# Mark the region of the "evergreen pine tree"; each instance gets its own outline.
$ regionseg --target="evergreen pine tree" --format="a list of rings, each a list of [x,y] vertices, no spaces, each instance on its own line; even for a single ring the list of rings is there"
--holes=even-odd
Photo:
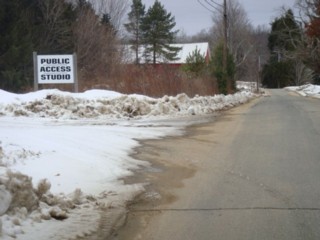
[[[235,88],[235,79],[234,81],[235,73],[235,64],[233,58],[233,57],[228,51],[227,60],[227,73],[224,73],[223,66],[223,43],[221,43],[216,46],[214,50],[212,62],[211,62],[213,70],[213,74],[216,78],[218,82],[219,93],[226,94],[228,93],[227,84],[227,79],[230,79],[232,90],[236,89]]]
[[[32,15],[32,10],[31,8],[35,1],[10,0],[12,1],[0,0],[1,11],[0,12],[0,88],[10,91],[17,92],[29,86],[32,82],[32,50],[33,46],[32,37],[32,28],[33,24]]]
[[[204,55],[200,54],[200,49],[196,48],[193,52],[188,55],[186,59],[186,63],[182,68],[186,73],[191,74],[192,77],[193,75],[197,77],[201,75],[206,67],[206,63]]]
[[[131,7],[131,10],[128,15],[129,21],[130,22],[124,25],[127,31],[131,34],[130,38],[130,42],[135,53],[135,60],[136,64],[139,64],[139,50],[141,43],[141,26],[142,20],[145,14],[145,7],[142,3],[141,0],[133,0]]]
[[[271,25],[271,32],[268,39],[268,45],[271,55],[271,56],[268,62],[264,67],[263,72],[263,77],[262,81],[264,85],[274,88],[279,88],[294,84],[295,73],[294,70],[295,69],[294,62],[291,57],[287,57],[296,50],[296,42],[301,37],[299,36],[300,32],[299,27],[297,23],[294,18],[293,12],[289,8],[281,17],[274,20]]]
[[[293,12],[289,8],[286,12],[282,17],[278,18],[275,19],[271,25],[271,32],[268,39],[268,46],[270,50],[270,51],[274,51],[279,50],[283,52],[288,51],[294,51],[295,49],[295,41],[299,38],[300,30],[299,32],[299,27],[296,21],[295,21]]]
[[[143,39],[144,43],[146,44],[145,55],[146,58],[152,57],[152,63],[156,65],[158,57],[168,61],[177,60],[177,55],[181,48],[173,47],[169,45],[172,43],[178,31],[172,31],[176,24],[175,19],[171,14],[167,12],[162,4],[157,0],[152,5],[148,10],[145,16],[142,21],[141,27]]]

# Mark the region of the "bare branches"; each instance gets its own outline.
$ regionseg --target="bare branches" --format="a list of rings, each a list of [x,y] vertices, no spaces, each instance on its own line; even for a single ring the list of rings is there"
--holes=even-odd
[[[109,16],[113,26],[120,35],[122,32],[122,28],[124,20],[127,10],[129,6],[129,0],[90,0],[90,1],[94,7],[94,8],[99,16],[106,14]]]
[[[66,15],[70,14],[71,10],[71,5],[66,3],[64,0],[38,0],[38,5],[40,10],[42,14],[42,18],[43,32],[44,32],[40,38],[39,44],[41,45],[40,50],[44,50],[49,49],[59,52],[65,49],[70,48],[71,42],[71,32],[72,16],[66,18]]]
[[[247,15],[243,7],[236,1],[232,0],[228,0],[228,6],[227,10],[228,20],[228,49],[233,56],[237,69],[238,74],[240,72],[240,68],[244,65],[250,55],[254,52],[254,48],[252,36],[253,28],[250,23],[248,19]],[[217,14],[213,15],[213,21],[214,25],[212,29],[214,38],[215,38],[215,43],[218,43],[223,37],[223,31],[222,12]]]
[[[300,15],[301,19],[305,22],[308,22],[314,15],[317,11],[317,4],[319,4],[319,0],[297,0],[296,3],[296,5],[299,10]]]

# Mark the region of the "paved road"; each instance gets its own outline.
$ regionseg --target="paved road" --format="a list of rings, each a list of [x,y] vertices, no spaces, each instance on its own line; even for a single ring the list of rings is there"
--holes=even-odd
[[[252,103],[227,112],[215,122],[190,128],[186,136],[162,141],[152,151],[156,156],[175,161],[180,164],[185,159],[185,164],[196,169],[195,173],[183,182],[183,186],[176,186],[170,189],[169,184],[163,189],[158,185],[159,191],[170,193],[175,196],[174,200],[156,205],[138,205],[132,207],[128,223],[115,239],[178,240],[283,240],[312,240],[320,239],[320,100],[296,96],[283,90],[270,90],[271,96],[263,98]]]

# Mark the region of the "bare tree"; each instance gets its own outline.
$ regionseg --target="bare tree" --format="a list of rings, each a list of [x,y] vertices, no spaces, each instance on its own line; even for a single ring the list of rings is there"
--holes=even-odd
[[[320,11],[319,13],[320,5],[320,0],[297,0],[296,6],[299,11],[299,19],[301,27],[299,28],[303,29],[303,34],[301,34],[301,40],[297,43],[299,43],[300,54],[309,67],[316,73],[319,74],[320,72],[320,32],[319,28],[320,24]],[[317,81],[319,82],[319,78]]]
[[[247,59],[244,63],[241,69],[245,72],[243,72],[244,79],[246,79],[249,81],[257,81],[259,85],[261,83],[259,83],[261,76],[261,74],[263,67],[267,62],[270,56],[270,53],[268,47],[268,38],[270,31],[266,26],[257,26],[259,27],[255,28],[251,34],[252,39],[252,43],[254,47],[254,49],[250,54]]]
[[[312,70],[304,64],[301,60],[302,59],[296,59],[294,63],[294,82],[296,86],[299,86],[304,84],[313,82],[314,75],[314,71]]]
[[[304,22],[307,23],[314,15],[318,10],[317,7],[319,5],[319,1],[317,0],[296,0],[296,6],[299,14],[299,18]]]
[[[242,5],[236,0],[228,0],[227,8],[228,24],[228,48],[230,52],[233,56],[237,67],[239,67],[245,61],[249,54],[253,51],[253,47],[252,43],[251,34],[253,28]],[[223,31],[222,12],[218,11],[212,17],[214,25],[212,29],[212,34],[214,38],[214,44],[218,43],[223,37]]]
[[[228,48],[234,59],[236,66],[236,79],[246,81],[256,81],[259,77],[259,71],[264,59],[267,59],[266,55],[267,49],[267,40],[269,31],[262,27],[255,29],[250,22],[246,12],[241,4],[236,0],[228,0],[227,16],[228,22],[227,21],[228,39]],[[224,31],[223,27],[222,12],[216,11],[212,18],[213,20],[213,26],[211,30],[211,34],[213,41],[213,46],[219,43],[223,37]]]
[[[87,81],[89,80],[95,82],[97,84],[111,85],[107,81],[109,80],[115,67],[118,65],[119,55],[117,38],[113,29],[102,21],[90,4],[86,4],[83,6],[78,6],[77,13],[77,21],[74,27],[74,38],[76,51],[78,55],[78,60],[81,77]]]
[[[191,37],[191,41],[194,42],[211,42],[211,35],[209,30],[203,29],[196,34],[192,36]]]
[[[182,29],[181,31],[180,29],[175,40],[178,43],[188,43],[203,42],[207,42],[211,45],[213,45],[212,36],[212,32],[209,30],[203,29],[198,32],[195,34],[191,35],[187,35],[187,33]]]
[[[38,37],[39,41],[39,50],[43,52],[50,51],[54,51],[57,53],[72,49],[73,48],[71,39],[72,23],[75,19],[72,19],[72,5],[68,3],[63,0],[38,0],[37,3],[41,13],[42,34]]]
[[[119,35],[122,35],[123,31],[123,26],[128,8],[129,6],[129,0],[90,0],[90,1],[94,7],[100,17],[101,16],[106,14],[111,17],[110,18],[112,24],[115,29]]]

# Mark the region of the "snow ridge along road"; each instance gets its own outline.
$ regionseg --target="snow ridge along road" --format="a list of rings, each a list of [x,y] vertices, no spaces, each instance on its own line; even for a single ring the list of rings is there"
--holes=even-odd
[[[150,160],[157,169],[177,169],[169,173],[162,171],[144,174],[151,182],[150,192],[142,197],[142,201],[132,205],[126,225],[112,238],[119,240],[169,239],[176,240],[193,239],[210,240],[241,240],[274,239],[281,240],[320,239],[320,229],[318,225],[320,218],[320,160],[320,124],[319,99],[292,96],[283,90],[270,90],[270,97],[261,99],[228,111],[212,123],[189,127],[185,136],[174,137],[146,142],[146,152],[142,148],[137,158]],[[175,179],[175,172],[183,178],[180,182]],[[169,183],[174,180],[173,186]]]

